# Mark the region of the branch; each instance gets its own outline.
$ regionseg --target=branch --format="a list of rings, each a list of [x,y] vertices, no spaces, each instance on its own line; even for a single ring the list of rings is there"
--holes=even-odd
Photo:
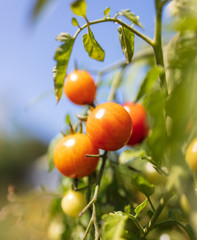
[[[132,27],[128,24],[127,24],[124,22],[116,18],[104,18],[96,20],[87,23],[82,26],[82,27],[77,30],[74,36],[75,39],[81,31],[91,25],[98,24],[98,23],[111,22],[117,23],[126,28],[135,34],[146,42],[150,45],[153,46],[153,42],[150,38],[143,34],[138,31]]]
[[[94,194],[92,199],[79,214],[79,216],[82,216],[87,210],[90,206],[96,202],[98,196],[99,186],[100,188],[100,183],[103,173],[105,165],[107,158],[107,151],[105,151],[105,152],[102,159],[102,163],[99,173],[99,175],[98,175],[95,189]]]
[[[150,231],[154,228],[156,222],[162,211],[164,207],[168,201],[172,196],[172,191],[168,191],[170,192],[166,192],[160,200],[159,206],[158,206],[153,215],[150,221],[149,222],[148,226],[146,227],[144,231],[146,237]]]

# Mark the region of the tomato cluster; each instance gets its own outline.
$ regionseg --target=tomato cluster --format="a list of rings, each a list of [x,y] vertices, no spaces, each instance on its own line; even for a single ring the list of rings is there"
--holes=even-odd
[[[146,119],[146,113],[142,105],[133,102],[122,105],[112,102],[107,102],[99,105],[94,108],[93,109],[96,92],[96,85],[90,74],[84,70],[74,70],[65,78],[64,90],[65,94],[71,102],[80,105],[87,104],[91,106],[89,115],[87,116],[86,129],[86,134],[74,132],[69,135],[62,138],[55,146],[53,157],[56,168],[64,175],[71,178],[76,179],[88,176],[94,172],[97,166],[99,159],[99,149],[106,151],[115,151],[126,145],[130,145],[131,146],[139,143],[146,137],[148,130]],[[76,217],[85,205],[86,201],[83,195],[79,192],[70,191],[62,199],[62,210],[68,215],[72,217]],[[73,211],[69,210],[70,202],[72,202],[72,208],[76,208]]]

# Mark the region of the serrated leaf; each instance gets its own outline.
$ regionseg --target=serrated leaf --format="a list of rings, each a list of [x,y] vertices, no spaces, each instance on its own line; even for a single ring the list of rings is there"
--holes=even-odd
[[[90,28],[88,28],[88,33],[84,34],[83,37],[83,44],[86,51],[90,57],[96,60],[100,61],[104,61],[105,56],[105,52],[104,51],[97,41],[96,41],[92,32]]]
[[[79,24],[76,18],[74,18],[73,16],[72,21],[73,26],[79,26]]]
[[[148,94],[150,92],[151,88],[154,83],[164,72],[164,71],[163,67],[159,66],[155,66],[149,70],[146,75],[143,81],[142,82],[136,97],[135,101],[137,101],[146,94]]]
[[[119,240],[124,232],[124,228],[127,220],[128,219],[128,215],[126,215],[122,212],[114,212],[116,213],[112,213],[104,215],[102,218],[105,222],[103,226],[102,231],[103,240]]]
[[[59,134],[54,138],[52,138],[54,139],[50,142],[47,153],[48,165],[48,171],[51,172],[54,168],[55,167],[53,159],[53,155],[54,149],[57,143],[62,137],[63,136]]]
[[[135,214],[136,212],[135,218],[137,218],[140,213],[146,206],[148,202],[148,201],[147,197],[143,202],[134,209]]]
[[[118,27],[119,37],[119,38],[121,45],[123,53],[125,56],[127,63],[130,63],[132,59],[134,51],[134,37],[135,37],[134,33],[130,31],[127,28],[120,26]]]
[[[57,62],[55,67],[53,70],[54,87],[55,95],[58,103],[59,99],[60,100],[62,93],[64,82],[65,77],[68,64],[72,50],[74,42],[75,39],[70,35],[66,33],[61,33],[57,38],[58,41],[65,42],[61,46],[56,49],[55,57],[54,57]]]
[[[137,188],[136,189],[145,194],[145,196],[149,197],[151,195],[154,193],[154,185],[148,182],[142,175],[136,174],[134,176],[133,174],[132,181],[133,185]]]
[[[142,28],[143,28],[143,26],[139,20],[139,16],[136,16],[134,13],[130,12],[129,8],[128,10],[123,10],[120,12],[120,16],[121,15],[125,17],[131,21],[132,23],[137,25]]]
[[[86,13],[87,5],[85,0],[76,0],[78,1],[74,1],[71,5],[71,9],[74,14],[79,16],[86,17]]]
[[[119,159],[119,163],[122,164],[128,164],[137,159],[142,159],[145,155],[146,157],[146,152],[143,150],[128,149],[124,151],[120,154]]]
[[[111,7],[107,7],[104,11],[104,15],[106,16],[109,15],[111,9],[109,8]]]

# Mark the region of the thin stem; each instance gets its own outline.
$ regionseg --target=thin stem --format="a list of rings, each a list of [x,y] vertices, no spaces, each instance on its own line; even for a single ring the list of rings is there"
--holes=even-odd
[[[147,197],[149,203],[153,211],[154,213],[155,211],[155,209],[153,204],[150,198],[151,197]]]
[[[82,239],[83,240],[85,240],[87,236],[90,229],[94,222],[94,220],[93,213],[91,217],[91,218],[87,227],[84,235]]]
[[[93,197],[92,199],[86,206],[79,214],[79,216],[82,216],[87,210],[97,199],[100,185],[100,183],[103,173],[105,165],[107,158],[107,151],[105,151],[105,152],[102,159],[102,164],[97,178],[96,185]]]
[[[143,236],[144,236],[145,233],[144,232],[143,228],[138,221],[133,215],[130,215],[130,217],[134,222],[140,231]]]
[[[97,222],[96,213],[96,208],[94,203],[93,205],[93,214],[92,212],[93,216],[94,223],[95,235],[95,240],[99,240],[99,234],[100,236]]]
[[[155,33],[153,43],[154,54],[155,56],[156,65],[160,65],[163,67],[164,67],[164,63],[162,45],[162,11],[164,4],[159,0],[155,0],[155,4],[156,14]],[[160,76],[160,84],[162,88],[164,88],[166,94],[167,92],[167,88],[165,72]]]
[[[160,227],[162,225],[170,223],[173,223],[177,225],[183,229],[184,229],[184,231],[188,234],[186,229],[184,225],[181,223],[175,220],[169,219],[166,220],[161,222],[160,222],[153,227],[155,228]]]
[[[81,31],[86,28],[90,26],[91,25],[92,25],[105,22],[113,22],[117,23],[126,28],[135,34],[146,42],[150,45],[153,46],[153,41],[148,37],[138,31],[132,27],[128,24],[127,24],[120,20],[116,18],[104,18],[96,20],[87,23],[82,26],[82,27],[77,30],[74,36],[75,39]]]
[[[100,76],[104,74],[125,66],[128,65],[125,60],[120,60],[122,61],[118,61],[108,66],[101,70],[92,70],[90,69],[89,71],[96,74],[100,75]],[[141,50],[140,51],[136,53],[132,59],[132,60],[131,64],[144,59],[146,58],[153,57],[154,55],[152,48],[149,48]]]
[[[161,199],[160,200],[159,206],[158,206],[153,215],[150,221],[149,222],[148,226],[145,228],[144,233],[145,231],[145,236],[147,236],[150,231],[154,228],[156,222],[162,211],[164,207],[168,201],[172,196],[172,192],[170,191],[166,193],[165,193]]]

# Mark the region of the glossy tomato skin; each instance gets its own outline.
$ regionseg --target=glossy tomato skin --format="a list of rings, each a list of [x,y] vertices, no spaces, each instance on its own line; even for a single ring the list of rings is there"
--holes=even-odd
[[[130,117],[126,110],[120,105],[116,103],[111,102],[107,102],[100,105],[95,108],[88,117],[86,125],[86,131],[88,136],[96,147],[108,151],[114,151],[119,149],[123,147],[127,142],[130,137],[132,130],[132,122]]]
[[[87,202],[86,198],[85,197],[81,192],[69,191],[69,193],[68,191],[62,199],[61,204],[61,205],[63,212],[67,215],[74,218],[78,217],[78,215],[83,209],[86,206]]]
[[[63,138],[58,142],[54,150],[54,153],[53,157],[56,168],[64,175],[68,177],[75,178],[81,178],[85,176],[89,176],[95,169],[98,163],[98,158],[92,157],[86,157],[86,154],[99,154],[99,150],[95,147],[87,136],[87,135],[79,133],[75,133],[77,134],[70,135]]]
[[[186,161],[189,166],[193,171],[197,171],[197,138],[194,138],[192,142],[189,145],[186,151]]]
[[[132,102],[122,105],[126,109],[130,116],[132,120],[133,127],[133,131],[131,136],[127,144],[127,145],[132,146],[133,146],[142,142],[147,135],[148,133],[149,128],[147,122],[147,116],[146,112],[144,108],[141,104]]]
[[[88,104],[92,104],[94,100],[96,92],[96,85],[93,79],[89,73],[87,71],[83,70],[75,70],[68,75],[67,76],[64,85],[64,91],[66,96],[74,103],[80,105]]]

